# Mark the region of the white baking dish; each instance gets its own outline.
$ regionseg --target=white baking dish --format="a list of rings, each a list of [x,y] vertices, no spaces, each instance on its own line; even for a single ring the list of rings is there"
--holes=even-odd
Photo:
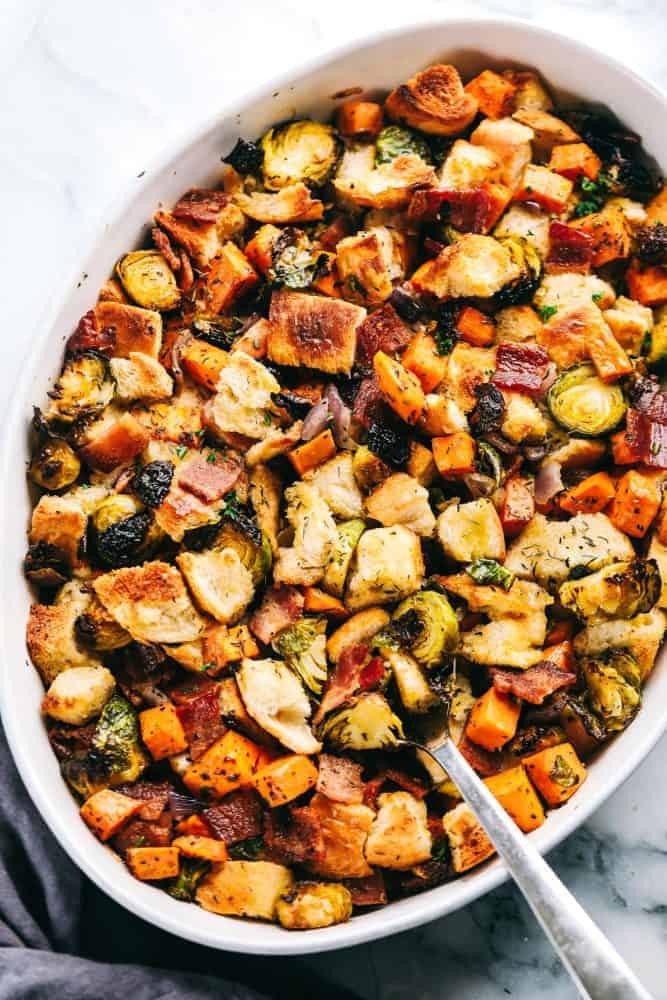
[[[337,102],[333,95],[354,87],[382,93],[431,62],[454,62],[465,76],[489,66],[534,65],[554,88],[584,100],[605,103],[644,138],[647,150],[663,166],[667,164],[667,134],[662,126],[667,108],[663,95],[617,63],[579,43],[537,27],[505,20],[454,20],[424,24],[357,43],[286,78],[266,84],[257,94],[217,111],[215,118],[132,185],[87,253],[61,299],[35,335],[33,352],[16,392],[4,434],[1,512],[4,546],[1,586],[3,607],[0,686],[0,705],[12,752],[29,793],[61,845],[88,876],[121,905],[170,932],[212,947],[243,952],[281,955],[331,950],[398,932],[456,910],[499,884],[507,875],[497,860],[451,883],[327,929],[301,932],[214,915],[192,905],[175,901],[160,890],[136,881],[112,852],[97,841],[81,821],[49,745],[40,716],[41,683],[26,654],[24,637],[30,594],[21,569],[31,505],[23,473],[28,457],[27,430],[33,402],[42,400],[60,364],[64,339],[72,332],[80,315],[94,304],[95,295],[121,253],[138,244],[158,202],[173,203],[189,185],[209,186],[220,180],[220,156],[230,149],[239,135],[253,138],[274,122],[297,113],[329,117]],[[663,653],[646,687],[643,709],[629,729],[609,745],[591,767],[585,787],[570,803],[551,813],[544,827],[530,835],[540,851],[546,852],[574,830],[623,782],[661,736],[667,719],[667,661]]]

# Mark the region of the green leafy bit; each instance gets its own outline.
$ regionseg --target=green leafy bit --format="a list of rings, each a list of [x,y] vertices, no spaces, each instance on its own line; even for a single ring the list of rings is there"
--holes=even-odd
[[[193,901],[198,883],[203,876],[212,868],[209,862],[195,858],[181,858],[178,876],[168,882],[166,890],[169,895],[178,900],[189,902]]]
[[[557,314],[559,307],[546,305],[538,308],[539,315],[543,322],[547,322],[550,318]]]
[[[482,558],[475,561],[466,567],[466,571],[473,579],[477,583],[481,585],[490,585],[499,587],[506,591],[510,589],[516,577],[503,566],[495,560]]]
[[[557,755],[550,770],[549,775],[553,782],[564,788],[571,788],[579,782],[579,777],[570,766],[562,755]]]
[[[265,845],[262,836],[257,836],[239,842],[229,847],[228,852],[231,859],[236,860],[256,860]]]

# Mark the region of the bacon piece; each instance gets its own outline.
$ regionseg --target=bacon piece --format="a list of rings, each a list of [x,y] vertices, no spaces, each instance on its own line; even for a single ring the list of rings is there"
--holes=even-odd
[[[412,338],[413,332],[401,319],[391,304],[386,303],[366,317],[357,329],[357,362],[363,366],[370,366],[376,353],[380,350],[386,353],[391,354],[406,346]]]
[[[659,422],[646,414],[630,408],[626,414],[626,435],[630,446],[636,451],[639,460],[652,468],[667,469],[667,424]],[[655,402],[656,408],[663,405]]]
[[[402,789],[409,792],[416,798],[421,799],[427,795],[429,790],[424,781],[418,777],[401,768],[395,767],[387,767],[384,772],[387,780],[391,781]]]
[[[359,689],[362,670],[369,651],[367,646],[363,644],[352,644],[343,650],[332,674],[329,678],[321,703],[313,719],[313,724],[317,725],[325,715],[341,705]]]
[[[382,788],[386,783],[387,779],[386,773],[383,771],[364,783],[363,804],[372,808],[377,808],[377,800]]]
[[[178,485],[195,496],[204,503],[210,504],[216,502],[234,486],[241,473],[241,464],[232,458],[222,457],[211,451],[213,461],[209,460],[211,456],[196,455],[184,462],[178,469],[177,478]]]
[[[316,790],[334,801],[346,803],[362,803],[364,788],[362,778],[362,766],[349,759],[324,753],[319,756],[319,766]]]
[[[352,879],[344,879],[343,883],[351,893],[353,906],[371,906],[384,905],[387,901],[387,894],[383,874],[377,870],[373,875],[362,878]]]
[[[69,338],[66,345],[66,353],[75,353],[86,350],[95,350],[101,353],[112,354],[116,344],[116,335],[113,327],[99,328],[95,310],[90,310],[81,317],[74,333]]]
[[[641,378],[633,388],[632,393],[633,408],[658,423],[667,423],[667,392],[663,391],[655,376]]]
[[[496,370],[492,378],[492,382],[499,387],[536,396],[541,394],[543,381],[547,373],[549,358],[546,352],[540,347],[528,344],[507,341],[498,345],[496,356]]]
[[[375,423],[381,421],[385,408],[385,404],[376,375],[375,373],[363,379],[359,386],[353,403],[352,416],[358,423],[368,429]]]
[[[170,844],[172,836],[172,827],[170,815],[166,814],[156,821],[149,821],[138,819],[130,821],[112,840],[112,845],[121,855],[125,855],[128,849],[136,847],[162,847]]]
[[[193,188],[182,197],[174,207],[171,214],[178,219],[185,220],[199,224],[215,223],[221,211],[229,202],[229,198],[224,192],[214,190]]]
[[[458,745],[458,749],[474,770],[483,777],[491,776],[509,768],[517,763],[517,758],[512,754],[506,751],[488,751],[475,744],[464,735]]]
[[[212,836],[223,841],[229,846],[241,841],[260,836],[263,831],[263,807],[259,796],[251,789],[240,789],[225,796],[219,803],[204,810],[201,815],[211,830]]]
[[[549,252],[546,262],[548,271],[552,273],[569,271],[571,272],[588,273],[591,268],[593,253],[593,238],[582,231],[554,219],[550,224],[549,234],[550,246]]]
[[[460,190],[434,188],[415,191],[408,212],[408,217],[414,222],[435,221],[441,217],[443,206],[447,206],[446,219],[457,229],[469,233],[482,234],[487,232],[492,224],[495,211],[495,203],[489,191],[483,187]]]
[[[168,236],[163,230],[156,226],[151,231],[151,237],[155,246],[164,257],[172,271],[178,271],[181,266],[181,261],[180,257],[173,248]]]
[[[139,819],[150,821],[158,820],[168,805],[170,786],[167,782],[145,782],[141,781],[134,784],[125,784],[115,787],[113,791],[144,801],[142,807],[137,815]]]
[[[267,589],[260,606],[252,615],[249,622],[250,631],[264,644],[269,644],[277,634],[300,617],[303,609],[304,601],[303,594],[293,586],[275,586]]]
[[[562,688],[567,687],[575,683],[577,679],[577,673],[563,670],[550,661],[545,660],[525,670],[516,670],[496,668],[489,668],[494,688],[501,693],[512,694],[532,704],[542,704],[545,698]]]
[[[190,695],[177,704],[176,711],[186,736],[192,761],[198,759],[214,741],[224,734],[227,728],[221,717],[219,697],[219,684],[213,683],[207,686],[201,686]]]
[[[310,806],[290,809],[286,812],[275,810],[267,812],[265,821],[264,842],[272,860],[286,865],[312,863],[320,860],[324,855],[325,848],[322,827],[316,811]]]
[[[192,289],[195,281],[193,268],[189,257],[184,250],[181,249],[179,255],[181,266],[178,281],[179,288],[184,294],[188,294]]]
[[[361,689],[368,690],[376,687],[384,679],[386,670],[385,663],[382,657],[377,656],[371,659],[362,669],[359,679],[359,685]]]

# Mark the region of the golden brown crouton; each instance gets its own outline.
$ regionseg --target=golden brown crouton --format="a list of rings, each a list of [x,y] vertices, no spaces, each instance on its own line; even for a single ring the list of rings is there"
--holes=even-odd
[[[42,542],[56,547],[63,555],[71,567],[75,569],[81,566],[80,547],[86,532],[87,517],[78,501],[68,496],[43,495],[33,511],[29,539],[31,545]]]
[[[353,304],[330,298],[286,290],[273,292],[269,317],[271,325],[267,346],[269,359],[279,364],[293,366],[302,366],[332,373],[349,373],[353,365],[356,348],[356,330],[359,323],[365,318],[366,310]]]
[[[393,120],[433,135],[455,135],[460,133],[473,121],[478,109],[478,102],[473,96],[465,92],[458,72],[454,66],[440,64],[429,67],[392,91],[385,102],[385,112]]]
[[[256,192],[250,195],[240,194],[236,195],[236,202],[244,214],[253,220],[264,223],[292,223],[320,220],[323,215],[323,202],[313,198],[309,189],[305,184],[298,182],[275,193],[266,193]]]
[[[233,624],[239,619],[254,596],[254,588],[251,575],[240,559],[236,551],[232,549],[224,549],[202,552],[185,552],[177,556],[177,562],[199,607],[223,624]]]
[[[117,357],[127,357],[134,351],[157,358],[159,353],[162,341],[162,319],[158,312],[113,301],[99,301],[95,308],[95,316],[101,332],[109,331],[113,336],[115,345],[112,354]]]
[[[344,804],[335,802],[317,792],[312,799],[310,805],[316,814],[320,824],[324,841],[324,849],[323,856],[309,866],[314,872],[328,878],[362,878],[372,874],[372,869],[365,858],[364,851],[366,840],[374,819],[374,811],[367,806],[360,804]]]
[[[74,629],[77,618],[88,609],[92,596],[79,583],[71,582],[62,589],[53,605],[33,604],[30,609],[27,631],[27,641],[28,651],[45,684],[50,685],[58,674],[71,667],[91,666],[99,667],[103,664],[95,653],[78,645]]]
[[[91,428],[86,444],[81,448],[79,454],[91,468],[105,472],[109,472],[121,465],[129,463],[144,450],[148,443],[150,434],[131,413],[124,413],[120,418],[109,422],[105,420],[100,421],[100,426]]]
[[[205,909],[215,913],[258,918],[269,920],[274,919],[279,898],[290,891],[293,884],[293,875],[289,868],[281,865],[263,861],[226,861],[214,865],[210,873],[200,881],[196,895],[197,902]]]
[[[127,402],[142,399],[156,400],[170,397],[173,392],[173,380],[159,362],[154,358],[148,355],[132,351],[127,358],[112,358],[110,364],[112,374],[116,382],[116,398],[123,402]]]
[[[494,853],[494,848],[486,833],[466,803],[462,803],[453,810],[445,814],[443,818],[443,828],[448,837],[451,851],[453,868],[456,872],[461,873],[479,864]]]

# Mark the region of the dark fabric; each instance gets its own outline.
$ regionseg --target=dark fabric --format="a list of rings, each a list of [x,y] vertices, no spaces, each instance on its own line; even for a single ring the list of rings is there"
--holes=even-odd
[[[311,995],[321,1000],[355,1000],[347,991],[323,983],[297,959],[271,959],[225,953],[194,945],[161,931],[120,908],[82,876],[56,843],[31,803],[15,769],[0,726],[0,1000],[152,1000],[223,998],[227,1000],[290,1000]]]

